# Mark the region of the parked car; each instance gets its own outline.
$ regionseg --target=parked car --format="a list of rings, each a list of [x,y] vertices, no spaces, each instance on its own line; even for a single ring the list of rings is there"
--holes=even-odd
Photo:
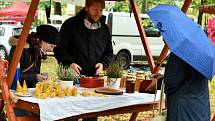
[[[0,25],[0,57],[3,59],[7,59],[10,51],[11,46],[10,46],[8,42],[10,37],[12,36],[19,35],[21,34],[22,28],[24,26],[20,25],[6,24],[2,24],[4,25]],[[32,28],[30,32],[34,30]]]
[[[142,43],[140,36],[135,19],[133,13],[117,12],[107,12],[103,14],[106,16],[106,22],[108,25],[110,29],[112,36],[113,53],[114,53],[116,61],[118,61],[122,67],[127,68],[128,68],[131,62],[143,61],[146,60],[146,56]],[[146,14],[140,14],[144,27],[147,38],[151,52],[153,57],[157,58],[160,54],[161,50],[162,50],[164,45],[163,38],[158,30],[152,23],[148,15]]]

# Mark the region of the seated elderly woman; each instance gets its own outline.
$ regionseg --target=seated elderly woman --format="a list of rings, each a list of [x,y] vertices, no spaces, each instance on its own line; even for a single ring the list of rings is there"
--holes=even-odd
[[[46,59],[46,52],[53,51],[53,48],[58,44],[59,40],[59,34],[58,30],[54,27],[50,25],[41,25],[36,28],[36,33],[32,32],[28,37],[20,60],[20,83],[22,86],[24,79],[29,89],[30,88],[36,87],[35,86],[38,81],[46,81],[48,77],[41,74],[40,73],[40,68],[42,59]],[[9,60],[10,63],[12,61],[12,57],[14,53],[18,40],[19,36],[12,36],[9,41],[9,43],[12,47],[10,51]]]

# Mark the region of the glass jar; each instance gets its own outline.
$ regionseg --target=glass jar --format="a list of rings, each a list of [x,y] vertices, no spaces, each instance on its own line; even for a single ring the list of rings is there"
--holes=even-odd
[[[134,93],[135,91],[135,79],[131,78],[132,79],[127,79],[126,82],[126,93]]]

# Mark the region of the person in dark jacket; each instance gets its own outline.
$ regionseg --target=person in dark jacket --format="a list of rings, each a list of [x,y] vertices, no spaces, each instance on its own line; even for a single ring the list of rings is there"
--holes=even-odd
[[[104,68],[108,67],[111,61],[112,61],[113,53],[111,38],[110,32],[108,27],[105,23],[105,18],[102,14],[105,5],[104,0],[86,0],[86,4],[85,8],[80,11],[77,15],[66,20],[63,24],[60,31],[61,35],[61,40],[59,45],[54,49],[54,53],[57,60],[64,65],[68,65],[74,69],[78,75],[80,74],[88,76],[92,76],[99,75]]]
[[[210,108],[209,97],[208,82],[207,78],[195,69],[190,65],[173,53],[170,53],[167,64],[165,70],[164,76],[165,92],[167,99],[167,121],[210,121]],[[150,86],[155,85],[155,84],[157,80],[153,78],[153,81]],[[147,88],[150,89],[150,87]]]
[[[167,96],[167,120],[170,121],[210,121],[210,108],[209,97],[208,82],[207,78],[183,60],[177,56],[175,54],[171,53],[168,60],[167,65],[165,69],[164,79],[165,85],[165,92]]]
[[[69,66],[75,70],[78,75],[95,76],[100,74],[103,68],[107,68],[112,60],[113,55],[113,51],[110,32],[108,27],[105,23],[105,18],[102,14],[105,4],[104,0],[86,0],[85,8],[80,11],[77,15],[66,20],[63,24],[60,31],[61,35],[61,39],[60,43],[54,50],[55,56],[59,63]],[[94,121],[98,118],[89,118],[87,119],[83,119],[83,121]]]
[[[59,41],[60,34],[56,28],[50,25],[41,25],[36,28],[36,33],[32,32],[31,35],[30,33],[27,39],[27,43],[25,45],[20,61],[20,73],[21,71],[20,78],[20,84],[22,85],[24,80],[25,80],[28,87],[29,88],[34,88],[37,82],[40,81],[45,81],[47,80],[47,76],[40,73],[41,60],[44,59],[46,59],[46,52],[54,51],[53,50],[53,49],[57,44]],[[12,36],[9,41],[9,43],[12,47],[10,51],[9,60],[9,62],[11,62],[18,40],[19,36]]]

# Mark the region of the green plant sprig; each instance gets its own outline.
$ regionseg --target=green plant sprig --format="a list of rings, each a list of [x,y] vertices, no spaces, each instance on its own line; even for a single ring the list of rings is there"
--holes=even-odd
[[[57,73],[58,77],[60,80],[69,81],[75,80],[77,77],[74,70],[71,68],[67,66],[64,66],[61,64],[60,63],[57,69]]]
[[[122,72],[122,68],[119,63],[115,62],[112,62],[110,66],[106,69],[106,75],[110,78],[121,78]]]

